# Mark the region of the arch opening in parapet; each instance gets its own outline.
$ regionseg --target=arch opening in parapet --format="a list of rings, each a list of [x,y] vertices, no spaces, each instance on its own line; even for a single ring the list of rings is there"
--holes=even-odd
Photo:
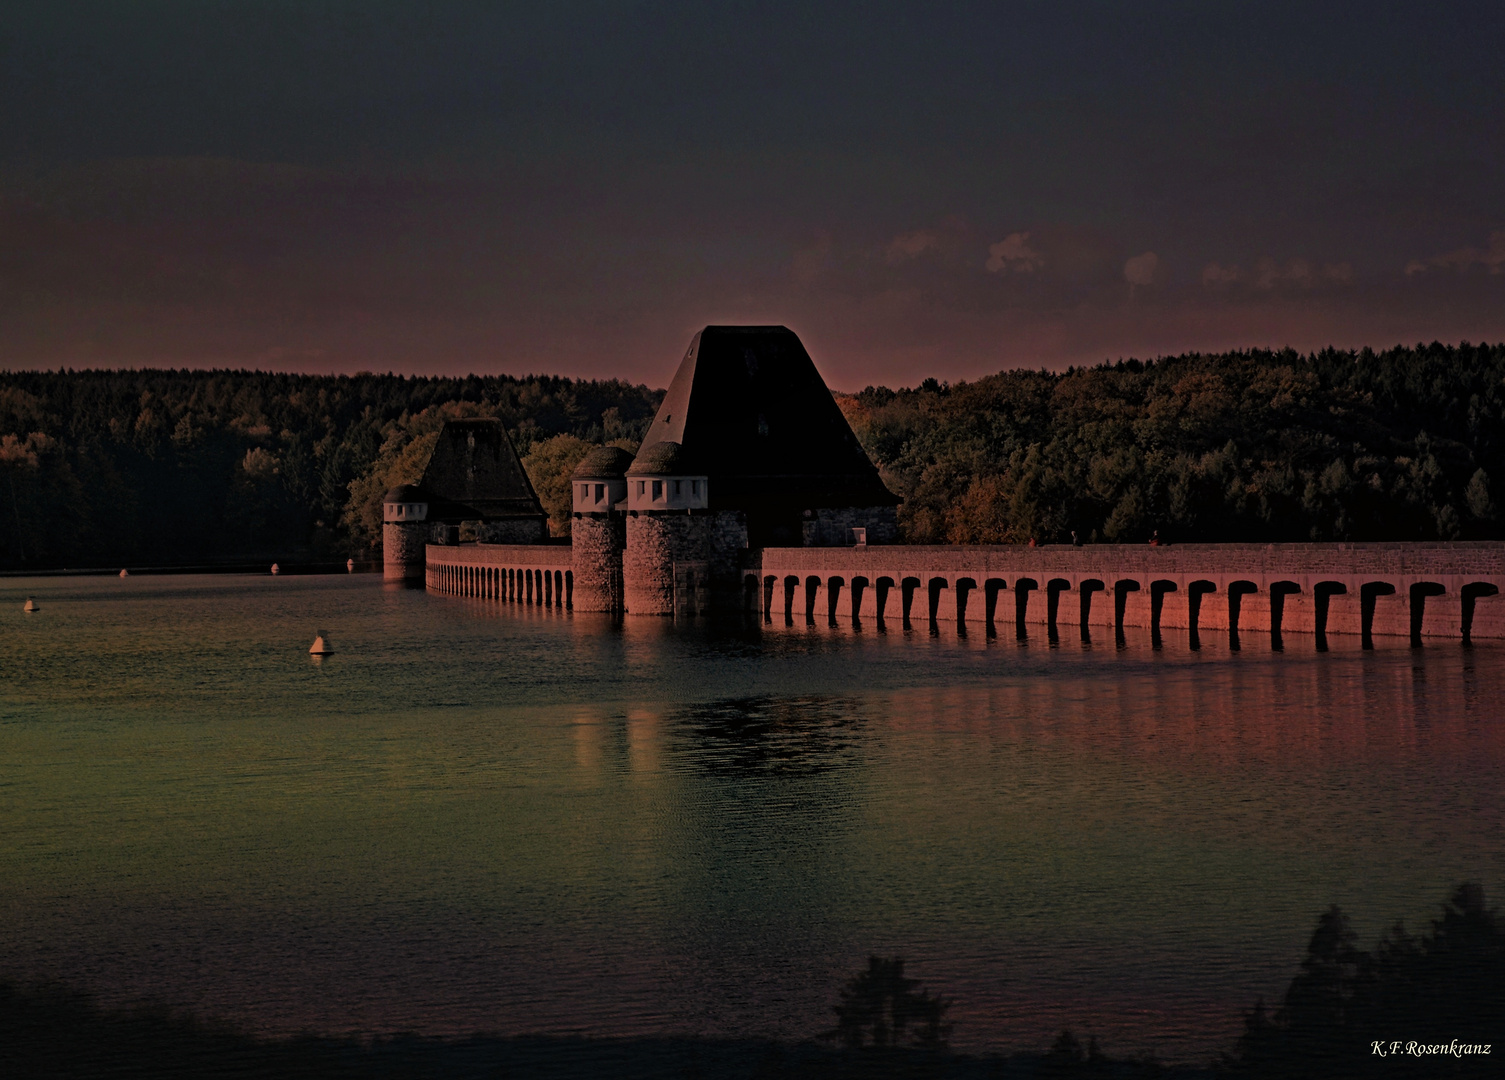
[[[1360,585],[1361,649],[1373,649],[1373,624],[1379,597],[1395,595],[1397,590],[1393,583],[1381,581],[1370,581]]]
[[[1413,583],[1409,588],[1410,642],[1413,647],[1421,647],[1422,641],[1426,601],[1428,597],[1445,595],[1446,590],[1442,583],[1427,581]]]
[[[1472,582],[1464,585],[1461,590],[1461,634],[1464,645],[1471,644],[1472,632],[1477,602],[1479,599],[1498,595],[1500,590],[1496,584],[1485,582]]]
[[[827,609],[828,625],[833,627],[837,625],[837,614],[841,591],[845,584],[844,579],[839,576],[833,576],[826,582],[827,592]]]
[[[950,587],[946,578],[937,576],[930,578],[927,584],[928,588],[928,621],[933,625],[937,620],[941,592]]]

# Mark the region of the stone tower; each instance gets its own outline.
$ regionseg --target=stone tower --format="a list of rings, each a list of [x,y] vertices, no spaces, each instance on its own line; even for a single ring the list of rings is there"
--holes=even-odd
[[[633,456],[620,448],[605,446],[592,449],[572,473],[572,516],[573,606],[576,611],[623,611],[623,554],[626,543],[626,509],[628,486],[625,474]]]
[[[383,499],[383,554],[385,580],[424,580],[425,543],[457,543],[463,525],[479,540],[496,543],[539,543],[547,538],[547,518],[500,420],[489,418],[470,418],[445,422],[418,484],[393,487]]]
[[[701,614],[712,604],[713,514],[709,509],[709,477],[696,467],[679,443],[664,441],[640,452],[626,472],[627,495],[626,549],[623,564],[626,610],[634,614]],[[736,548],[745,547],[745,531]]]
[[[383,503],[383,547],[384,581],[423,581],[425,574],[425,545],[429,541],[432,527],[428,521],[428,497],[416,485],[399,485],[387,491]]]
[[[796,334],[781,326],[708,326],[694,337],[632,465],[627,471],[627,521],[623,571],[625,610],[630,614],[668,614],[742,605],[741,563],[748,547],[849,545],[861,529],[867,543],[892,543],[897,537],[896,497],[887,490]]]

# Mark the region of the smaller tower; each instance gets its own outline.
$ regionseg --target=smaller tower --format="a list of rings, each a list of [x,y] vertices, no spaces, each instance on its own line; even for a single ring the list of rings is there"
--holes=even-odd
[[[681,444],[664,440],[641,452],[626,471],[627,499],[626,547],[624,556],[625,608],[630,614],[700,614],[709,607],[711,580],[711,523],[707,474],[693,466]]]
[[[429,503],[427,495],[419,487],[404,484],[390,489],[383,499],[383,536],[384,580],[423,582],[425,574],[425,548],[431,528],[428,522]]]
[[[573,608],[577,611],[623,611],[623,592],[622,563],[626,540],[626,505],[628,486],[624,475],[633,456],[621,448],[602,446],[589,452],[572,473],[572,511],[571,534],[574,581]]]

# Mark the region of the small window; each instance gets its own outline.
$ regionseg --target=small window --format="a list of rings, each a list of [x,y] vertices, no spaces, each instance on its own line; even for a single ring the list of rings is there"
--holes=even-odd
[[[604,499],[604,484],[597,484],[595,487],[595,501],[599,503]]]
[[[697,479],[692,482],[692,495],[697,496],[699,495],[699,483]]]
[[[655,502],[661,500],[663,495],[663,485],[661,481],[656,480],[652,482],[652,498]]]
[[[645,489],[646,481],[637,481],[638,495],[641,496],[645,494]]]
[[[678,497],[681,493],[681,481],[675,479],[674,484],[674,494]]]

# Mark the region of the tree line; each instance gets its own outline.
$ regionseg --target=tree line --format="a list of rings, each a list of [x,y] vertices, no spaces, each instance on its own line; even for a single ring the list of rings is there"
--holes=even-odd
[[[892,490],[901,497],[901,537],[916,543],[1121,542],[1505,539],[1505,523],[1492,486],[1505,472],[1505,345],[1432,345],[1386,350],[1197,354],[1052,372],[1015,370],[956,385],[929,379],[912,388],[871,387],[836,399]],[[569,472],[593,444],[636,448],[664,393],[642,385],[544,376],[405,377],[390,375],[319,376],[241,371],[138,370],[0,373],[0,569],[215,563],[248,558],[371,558],[380,550],[381,495],[393,484],[416,480],[440,426],[450,416],[497,416],[505,423],[559,537],[569,534]]]
[[[905,499],[899,510],[903,534],[910,543],[1071,542],[1144,542],[1157,534],[1166,542],[1501,539],[1505,528],[1491,488],[1505,470],[1505,346],[1462,344],[1370,351],[1252,351],[1121,362],[1057,373],[1019,370],[952,386],[929,379],[912,389],[871,388],[837,399],[892,490]]]
[[[0,373],[0,569],[219,563],[254,557],[293,559],[367,558],[380,551],[381,496],[394,483],[416,480],[435,435],[446,418],[481,415],[502,418],[523,460],[559,447],[641,438],[663,393],[617,380],[594,381],[545,376],[434,378],[371,374],[323,376],[241,371],[119,370]]]

